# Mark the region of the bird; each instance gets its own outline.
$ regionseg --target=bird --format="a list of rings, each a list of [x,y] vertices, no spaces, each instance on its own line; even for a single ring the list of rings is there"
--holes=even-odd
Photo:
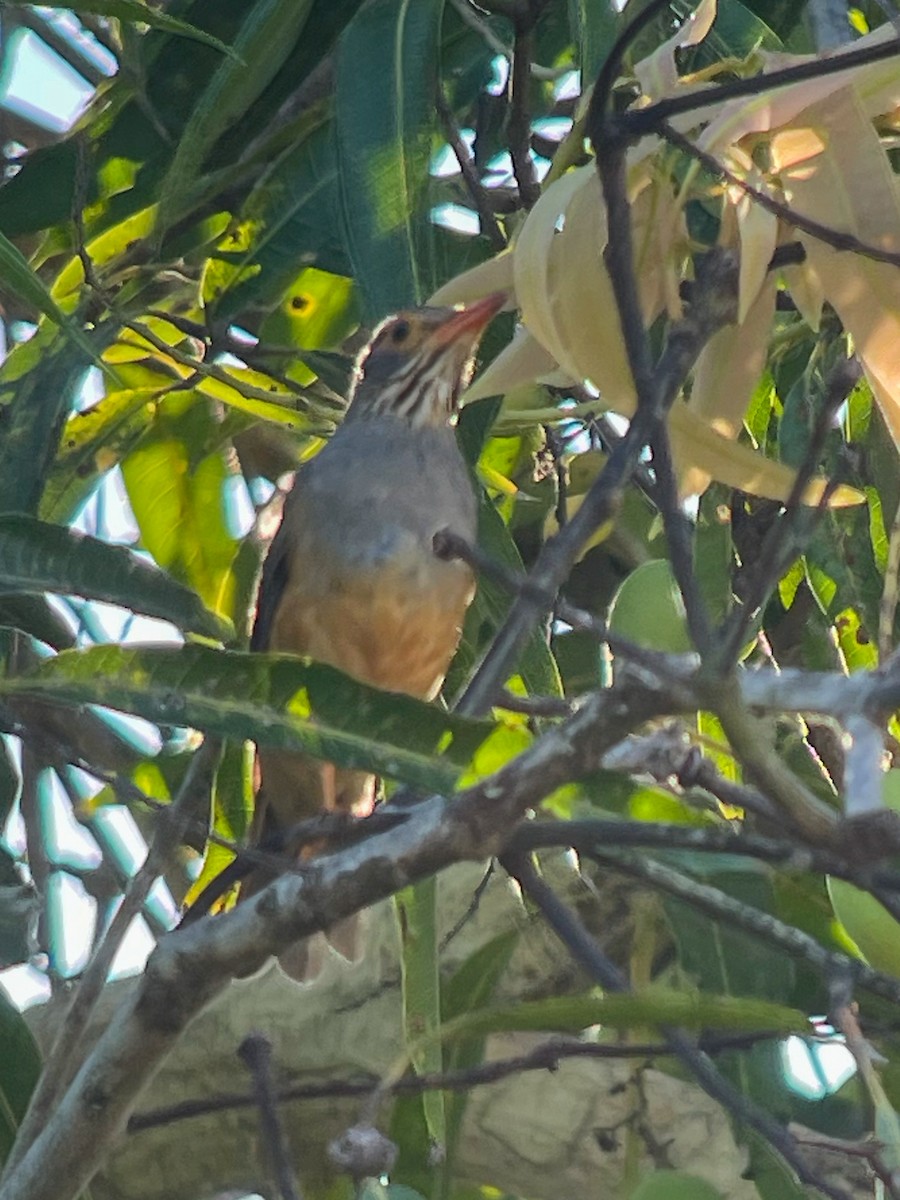
[[[437,696],[460,639],[463,619],[476,587],[469,565],[436,557],[434,536],[446,530],[472,545],[477,534],[477,500],[472,478],[458,445],[454,428],[460,395],[470,379],[481,335],[507,299],[501,292],[460,307],[421,307],[398,312],[382,322],[357,360],[344,419],[322,450],[298,470],[284,504],[282,520],[264,561],[250,648],[308,656],[375,688],[432,701]],[[259,785],[250,841],[269,845],[295,824],[320,812],[367,813],[374,804],[376,781],[371,774],[286,752],[260,748],[257,757]],[[256,869],[241,887],[248,896],[275,876],[273,870]],[[302,955],[297,972],[305,975]]]

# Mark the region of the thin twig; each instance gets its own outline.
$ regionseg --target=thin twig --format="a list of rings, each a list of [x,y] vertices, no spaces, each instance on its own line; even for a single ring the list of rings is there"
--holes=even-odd
[[[258,1109],[260,1131],[277,1183],[281,1200],[300,1200],[300,1193],[295,1174],[290,1163],[287,1144],[278,1109],[278,1098],[272,1075],[272,1044],[262,1033],[251,1033],[242,1042],[237,1053],[249,1070],[253,1082],[254,1100]]]
[[[537,718],[562,718],[572,715],[574,708],[573,702],[557,696],[527,695],[517,695],[503,688],[498,697],[498,706],[510,711]]]
[[[417,1096],[433,1090],[463,1091],[504,1081],[512,1076],[534,1071],[557,1071],[561,1063],[575,1058],[609,1061],[664,1058],[671,1055],[671,1049],[666,1042],[596,1043],[554,1037],[524,1054],[482,1063],[472,1067],[418,1075],[406,1075],[387,1084],[386,1090],[394,1096]],[[127,1125],[130,1134],[212,1114],[249,1108],[255,1103],[255,1098],[242,1092],[181,1102],[136,1114]],[[275,1095],[279,1103],[314,1100],[367,1097],[380,1082],[376,1076],[330,1079],[276,1089]],[[743,1034],[702,1034],[698,1044],[710,1055],[745,1049],[780,1036],[769,1032]]]
[[[900,894],[900,872],[877,868],[860,869],[837,853],[808,847],[787,839],[776,838],[715,826],[691,826],[658,822],[588,818],[568,821],[533,820],[524,822],[511,834],[506,851],[514,855],[554,847],[572,848],[583,854],[638,847],[659,850],[746,856],[777,865],[788,873],[812,872],[844,879],[865,890],[876,888]]]
[[[814,79],[822,79],[845,71],[849,73],[857,67],[869,65],[896,56],[900,51],[900,40],[889,41],[849,50],[823,58],[755,76],[696,90],[687,95],[675,96],[655,102],[642,109],[632,109],[616,118],[631,141],[637,140],[648,133],[659,132],[662,124],[675,116],[713,107],[718,108],[728,100],[745,96],[757,97],[767,91]]]
[[[523,206],[527,209],[533,207],[540,195],[540,190],[531,156],[531,129],[529,105],[530,77],[533,38],[532,33],[533,23],[529,15],[528,19],[516,18],[510,85],[510,108],[507,129],[507,138],[514,174]]]
[[[575,631],[584,632],[609,647],[616,656],[627,661],[647,666],[652,672],[671,678],[675,657],[642,646],[610,630],[605,621],[548,591],[536,580],[534,571],[529,575],[523,575],[488,555],[476,544],[470,544],[448,529],[438,531],[433,540],[434,552],[438,557],[448,559],[456,558],[469,564],[473,569],[491,579],[516,597],[531,602],[547,611],[553,610],[557,618],[569,625]],[[494,701],[499,707],[512,707],[504,702],[510,694],[504,689],[499,689]],[[684,678],[683,670],[675,670],[679,682]],[[546,712],[542,715],[565,715],[560,711],[555,714]]]
[[[868,1093],[876,1114],[890,1113],[895,1121],[893,1106],[887,1096],[874,1064],[872,1048],[861,1031],[852,999],[848,994],[843,1001],[831,1006],[831,1013],[834,1026],[843,1034],[847,1048],[853,1057],[859,1075]],[[900,1173],[892,1169],[877,1145],[873,1145],[869,1160],[873,1170],[884,1185],[886,1194],[896,1199],[900,1194]]]
[[[751,198],[761,207],[793,227],[838,251],[856,253],[870,260],[894,266],[900,266],[900,252],[892,252],[863,241],[852,235],[821,224],[776,199],[769,193],[750,184],[713,156],[704,151],[688,138],[663,121],[658,130],[659,135],[671,144],[701,163],[710,172],[719,176]]]
[[[496,699],[497,689],[512,672],[519,652],[549,606],[533,598],[538,595],[555,595],[565,581],[582,550],[598,528],[614,515],[621,501],[622,492],[659,420],[674,401],[685,377],[704,345],[720,328],[736,319],[737,269],[733,254],[715,249],[704,256],[697,265],[698,285],[695,304],[672,326],[654,378],[652,366],[644,378],[643,389],[654,388],[653,401],[640,405],[628,428],[567,525],[545,543],[528,577],[533,593],[520,593],[460,700],[457,711],[474,716],[484,713]],[[610,222],[610,240],[616,235]]]
[[[485,188],[481,181],[472,156],[462,137],[452,111],[440,86],[437,95],[437,107],[447,140],[454,153],[471,199],[479,216],[481,231],[488,239],[495,252],[504,250],[507,245],[507,240],[498,222]]]

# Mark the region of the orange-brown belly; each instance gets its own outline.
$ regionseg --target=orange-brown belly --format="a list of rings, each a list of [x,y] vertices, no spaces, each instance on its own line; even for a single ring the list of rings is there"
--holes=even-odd
[[[356,588],[352,580],[318,596],[301,587],[288,589],[273,628],[272,648],[306,655],[333,666],[364,683],[385,690],[431,699],[436,694],[459,642],[462,620],[474,590],[470,573],[462,568],[441,574],[440,587],[426,591],[410,586],[406,578],[391,578],[392,573],[380,573],[378,581]]]
[[[364,586],[345,580],[331,580],[328,589],[313,578],[289,586],[280,605],[271,636],[271,649],[305,655],[335,667],[364,684],[429,700],[437,694],[460,639],[462,621],[474,590],[471,573],[461,564],[454,564],[454,570],[438,572],[440,587],[427,591],[411,586],[408,577],[397,579],[382,571],[376,583],[369,579]],[[289,825],[320,810],[368,811],[374,799],[374,778],[364,772],[342,768],[283,752],[261,751],[258,758],[265,802],[280,825]]]

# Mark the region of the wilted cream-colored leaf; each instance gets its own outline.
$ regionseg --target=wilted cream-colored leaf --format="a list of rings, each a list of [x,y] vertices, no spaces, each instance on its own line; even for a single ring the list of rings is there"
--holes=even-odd
[[[436,291],[428,301],[429,305],[448,306],[473,301],[495,292],[513,291],[513,250],[508,248],[488,260],[454,277]]]
[[[692,392],[687,406],[690,412],[723,437],[732,440],[739,435],[748,405],[765,365],[775,307],[776,283],[770,279],[757,297],[743,323],[719,330],[702,351],[695,368]],[[690,462],[679,481],[682,494],[702,493],[716,474],[706,471],[699,462]]]
[[[791,297],[803,319],[813,331],[818,331],[825,297],[825,289],[814,266],[808,260],[802,263],[783,268],[782,273]]]
[[[555,359],[526,329],[520,327],[516,332],[513,339],[474,381],[461,397],[461,402],[465,404],[490,396],[504,394],[515,388],[557,373],[558,369]],[[565,382],[559,382],[557,386],[565,386]]]
[[[820,141],[822,148],[818,153],[804,157],[804,139],[793,129],[772,138],[772,159],[789,205],[824,226],[853,234],[867,243],[893,251],[900,249],[900,200],[895,179],[877,135],[853,88],[846,88],[802,115],[802,121],[815,131],[806,148]],[[900,425],[900,416],[891,411],[900,403],[900,270],[855,253],[835,251],[816,238],[800,232],[810,270],[818,277],[825,294],[851,336],[870,381],[882,385],[876,390],[890,428],[895,431]]]
[[[755,495],[784,502],[789,496],[797,474],[794,470],[765,456],[743,444],[724,437],[682,403],[677,403],[670,414],[669,427],[673,458],[677,471],[686,478],[689,470]],[[837,507],[861,503],[865,497],[855,489],[841,485],[836,490],[829,503]],[[816,478],[810,482],[803,497],[803,503],[812,505],[820,502],[826,483],[822,478]],[[682,494],[691,494],[683,489]]]
[[[524,324],[565,370],[572,370],[565,358],[558,334],[558,315],[552,267],[558,240],[563,236],[568,222],[567,209],[572,196],[596,177],[593,163],[572,171],[558,180],[545,191],[529,214],[519,234],[514,252],[514,271],[515,291]],[[586,244],[583,252],[593,260],[598,252],[595,246]],[[574,372],[574,378],[584,378]],[[602,253],[603,241],[598,250]]]
[[[889,432],[894,442],[895,446],[900,447],[900,403],[895,393],[891,393],[881,382],[877,376],[870,373],[868,379],[876,402],[883,416]]]
[[[737,185],[731,185],[727,192],[736,216],[740,246],[738,325],[742,325],[766,280],[771,259],[777,243],[778,231],[778,217],[762,206]],[[750,186],[758,190],[765,190],[765,180],[749,156],[740,147],[733,147],[729,157],[728,167]]]
[[[675,54],[678,50],[699,44],[707,35],[715,19],[717,10],[717,0],[702,0],[694,11],[682,24],[673,36],[646,58],[636,64],[634,71],[644,95],[654,101],[671,95],[681,87]]]
[[[555,236],[551,251],[548,276],[556,318],[556,342],[548,347],[560,363],[574,378],[591,380],[598,389],[606,406],[627,416],[634,411],[635,395],[613,291],[603,256],[607,240],[607,224],[600,183],[593,170],[581,187],[574,191],[565,209],[565,225]]]
[[[525,222],[516,249],[516,291],[525,325],[572,379],[589,379],[599,390],[605,407],[628,416],[634,411],[635,395],[613,291],[603,257],[607,239],[606,217],[600,182],[591,165],[565,177],[545,194]],[[632,223],[636,255],[635,265],[646,322],[651,322],[661,311],[668,291],[666,275],[672,271],[672,258],[684,242],[683,223],[672,203],[667,184],[641,178],[639,169],[633,179]]]
[[[900,74],[895,60],[867,64],[769,91],[764,90],[749,99],[742,97],[725,103],[697,140],[701,148],[711,152],[737,143],[749,134],[770,132],[794,122],[802,113],[852,84],[857,87],[867,113],[871,116],[890,111],[900,100]],[[816,61],[817,56],[805,55],[763,54],[763,63],[773,69]],[[891,26],[887,25],[851,44],[853,51],[887,41],[896,36]],[[826,57],[834,60],[847,51],[839,51]]]

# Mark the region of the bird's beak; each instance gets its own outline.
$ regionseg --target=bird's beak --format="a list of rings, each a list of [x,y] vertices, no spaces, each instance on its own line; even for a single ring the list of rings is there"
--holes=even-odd
[[[430,340],[433,346],[446,346],[467,337],[474,343],[495,315],[502,309],[508,298],[506,292],[497,292],[476,301],[454,312],[433,331]]]

